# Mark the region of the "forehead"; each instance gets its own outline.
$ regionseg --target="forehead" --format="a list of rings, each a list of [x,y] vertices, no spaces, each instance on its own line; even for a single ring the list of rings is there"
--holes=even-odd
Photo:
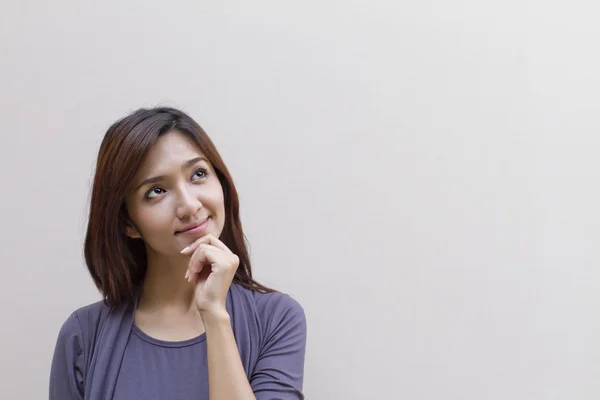
[[[156,172],[165,173],[170,169],[175,168],[180,169],[182,164],[191,159],[198,157],[206,157],[195,142],[191,138],[184,134],[176,131],[173,131],[160,136],[149,150],[139,170],[139,175],[142,176]]]

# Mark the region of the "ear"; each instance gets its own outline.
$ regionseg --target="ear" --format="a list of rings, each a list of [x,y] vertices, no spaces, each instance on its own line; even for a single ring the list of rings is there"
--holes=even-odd
[[[131,221],[130,221],[126,223],[125,230],[126,230],[126,234],[129,238],[136,239],[141,238],[141,233],[140,235],[139,231]]]

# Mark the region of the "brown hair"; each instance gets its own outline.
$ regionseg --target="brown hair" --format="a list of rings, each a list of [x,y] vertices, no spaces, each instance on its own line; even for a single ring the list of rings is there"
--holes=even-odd
[[[143,241],[129,238],[124,231],[128,218],[124,200],[132,184],[134,178],[148,151],[160,135],[172,131],[177,131],[187,135],[195,141],[213,167],[224,191],[225,211],[225,223],[220,239],[240,260],[233,282],[252,290],[267,292],[274,291],[253,280],[249,255],[239,213],[239,199],[232,178],[212,141],[201,127],[188,115],[177,109],[164,107],[140,109],[114,123],[106,133],[99,150],[91,196],[89,218],[84,246],[84,255],[89,272],[108,306],[117,307],[133,300],[144,279],[146,271],[146,250]]]

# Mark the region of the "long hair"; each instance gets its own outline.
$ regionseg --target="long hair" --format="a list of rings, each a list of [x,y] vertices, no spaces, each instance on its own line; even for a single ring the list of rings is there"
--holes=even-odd
[[[133,300],[145,277],[147,265],[146,249],[142,241],[129,238],[126,234],[125,228],[129,219],[125,205],[125,197],[133,184],[133,180],[147,153],[160,135],[176,130],[190,137],[203,152],[214,169],[223,189],[225,206],[225,221],[223,230],[219,238],[240,260],[233,282],[252,290],[264,292],[275,291],[260,284],[253,279],[250,259],[239,213],[239,199],[232,177],[212,141],[198,123],[182,111],[167,106],[148,109],[140,109],[114,123],[106,133],[99,150],[91,195],[89,217],[84,246],[84,254],[87,267],[106,304],[113,307],[117,307]]]

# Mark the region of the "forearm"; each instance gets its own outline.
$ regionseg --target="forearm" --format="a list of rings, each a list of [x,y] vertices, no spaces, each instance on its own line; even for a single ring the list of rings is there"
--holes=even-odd
[[[256,400],[243,367],[235,339],[232,329],[229,314],[225,311],[221,312],[205,313],[202,316],[206,330],[208,361],[209,389],[209,396],[211,400]]]

